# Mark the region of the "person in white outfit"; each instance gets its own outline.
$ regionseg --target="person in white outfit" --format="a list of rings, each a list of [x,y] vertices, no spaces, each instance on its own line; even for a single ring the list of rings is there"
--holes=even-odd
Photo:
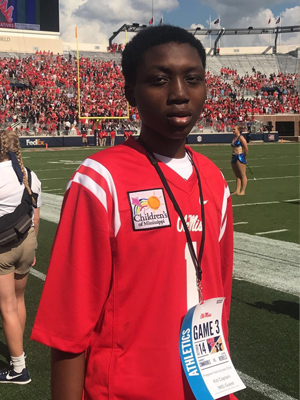
[[[7,369],[0,371],[0,383],[28,384],[31,380],[26,366],[23,345],[23,337],[26,320],[26,311],[24,295],[30,268],[35,264],[35,253],[37,246],[37,237],[39,226],[39,212],[41,204],[41,184],[35,173],[25,168],[22,159],[18,135],[12,129],[0,130],[0,310],[2,318],[2,324],[11,360],[10,365]]]

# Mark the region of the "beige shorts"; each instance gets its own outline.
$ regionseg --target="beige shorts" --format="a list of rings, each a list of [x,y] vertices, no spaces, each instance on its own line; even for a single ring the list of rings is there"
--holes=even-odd
[[[10,274],[8,273],[14,272],[21,275],[28,273],[32,264],[34,260],[35,254],[37,247],[37,240],[35,234],[34,228],[32,226],[28,232],[27,236],[20,244],[16,244],[8,246],[0,246],[0,275]]]

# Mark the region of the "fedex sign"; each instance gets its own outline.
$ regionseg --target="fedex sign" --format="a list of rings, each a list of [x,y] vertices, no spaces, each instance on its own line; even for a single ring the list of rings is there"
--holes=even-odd
[[[44,146],[45,144],[45,142],[39,139],[33,139],[35,140],[30,139],[26,139],[26,146]]]

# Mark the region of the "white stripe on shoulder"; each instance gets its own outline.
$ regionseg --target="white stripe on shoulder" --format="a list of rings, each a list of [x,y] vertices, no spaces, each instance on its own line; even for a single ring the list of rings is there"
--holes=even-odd
[[[76,182],[74,183],[78,183],[83,186],[91,192],[97,197],[104,207],[107,212],[107,199],[105,191],[92,179],[88,176],[77,172],[74,177],[71,183]]]
[[[221,225],[220,229],[219,242],[220,242],[224,234],[226,228],[227,220],[226,212],[227,210],[227,201],[230,196],[230,191],[228,185],[225,187],[224,188],[224,192],[222,206],[222,210]]]
[[[112,177],[109,171],[103,165],[96,161],[91,159],[85,159],[82,164],[92,169],[104,178],[107,184],[108,188],[113,200],[114,206],[114,233],[116,237],[121,225],[118,203],[118,200],[116,188]],[[99,200],[103,205],[107,212],[107,199],[105,190],[95,182],[91,178],[86,175],[76,172],[73,181],[78,183],[84,186],[94,194]],[[71,180],[67,186],[67,190],[71,186],[72,182]]]

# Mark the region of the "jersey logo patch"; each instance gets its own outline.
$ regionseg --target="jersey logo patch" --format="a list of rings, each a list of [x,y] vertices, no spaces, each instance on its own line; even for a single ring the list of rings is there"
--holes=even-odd
[[[170,227],[171,225],[168,212],[163,190],[161,187],[157,189],[153,189],[133,192],[129,192],[128,195],[132,217],[133,229],[135,231],[153,229],[166,227]]]

